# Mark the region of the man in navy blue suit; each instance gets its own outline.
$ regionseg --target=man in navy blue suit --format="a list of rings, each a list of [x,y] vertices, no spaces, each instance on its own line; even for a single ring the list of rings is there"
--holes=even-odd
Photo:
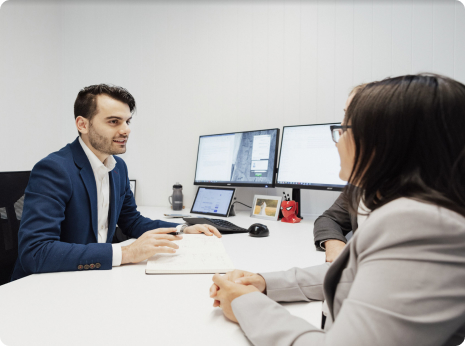
[[[174,253],[178,247],[173,241],[183,237],[167,234],[181,229],[186,233],[202,233],[222,237],[217,229],[208,225],[187,226],[146,218],[138,212],[130,187],[126,163],[116,155],[125,153],[130,131],[129,125],[136,106],[134,98],[125,88],[101,84],[87,87],[80,91],[74,105],[75,121],[79,136],[76,140],[38,162],[33,168],[25,194],[24,208],[18,238],[19,244],[18,257],[12,277],[15,280],[34,273],[95,270],[107,270],[125,263],[138,263],[158,253]],[[137,238],[131,245],[110,244],[117,224],[128,237]]]

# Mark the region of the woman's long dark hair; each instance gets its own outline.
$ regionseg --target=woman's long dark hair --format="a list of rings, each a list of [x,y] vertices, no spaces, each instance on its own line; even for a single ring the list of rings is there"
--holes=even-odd
[[[406,197],[448,208],[465,216],[465,85],[444,76],[423,74],[397,77],[370,84],[357,93],[348,108],[345,123],[351,125],[355,146],[354,168],[348,181],[361,188],[359,189],[349,183],[345,189],[350,201],[349,206],[351,212],[356,215],[360,199],[372,211],[400,197]]]

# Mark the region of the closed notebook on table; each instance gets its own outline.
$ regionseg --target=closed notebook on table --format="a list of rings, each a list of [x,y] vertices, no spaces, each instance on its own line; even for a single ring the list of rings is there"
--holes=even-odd
[[[180,248],[173,254],[157,254],[148,259],[146,269],[146,274],[205,274],[224,273],[234,270],[233,263],[226,252],[221,239],[214,236],[206,236],[202,234],[184,234],[183,239],[179,241],[175,241]]]

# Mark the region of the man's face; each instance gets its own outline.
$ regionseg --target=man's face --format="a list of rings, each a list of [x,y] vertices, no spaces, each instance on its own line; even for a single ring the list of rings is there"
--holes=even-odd
[[[116,155],[126,153],[126,145],[130,131],[129,124],[132,116],[128,105],[120,101],[116,100],[105,94],[97,95],[97,113],[92,119],[89,126],[88,139],[93,148],[104,155]]]

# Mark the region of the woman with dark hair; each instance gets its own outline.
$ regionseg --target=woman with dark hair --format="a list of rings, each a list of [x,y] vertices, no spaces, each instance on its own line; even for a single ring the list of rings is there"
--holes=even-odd
[[[351,232],[356,231],[366,218],[366,208],[362,205],[358,206],[362,213],[356,214],[349,213],[348,207],[347,194],[343,191],[330,208],[325,211],[315,220],[313,229],[314,241],[317,250],[325,251],[326,262],[333,262],[346,245],[347,241],[346,236]],[[368,85],[368,82],[354,87],[351,91],[345,105],[344,112],[346,112],[352,100],[356,94]],[[335,136],[339,133],[335,131]],[[333,140],[337,142],[334,137]]]
[[[349,182],[347,189],[350,211],[356,214],[360,200],[372,211],[331,266],[325,265],[303,269],[293,268],[284,272],[257,274],[237,270],[222,276],[215,274],[210,292],[216,306],[221,307],[226,317],[239,323],[249,339],[257,345],[458,345],[464,340],[465,324],[465,86],[457,81],[437,75],[414,75],[389,79],[367,86],[355,96],[348,109],[342,126],[332,130],[341,160],[340,177]],[[290,314],[275,301],[306,301],[327,299],[329,311],[324,331]]]

